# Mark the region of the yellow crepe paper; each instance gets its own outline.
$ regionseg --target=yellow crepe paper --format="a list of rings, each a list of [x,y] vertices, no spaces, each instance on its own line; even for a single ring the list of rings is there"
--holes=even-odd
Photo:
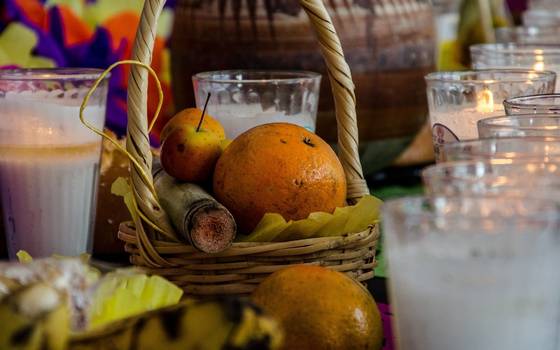
[[[126,178],[120,177],[113,182],[111,189],[111,193],[115,195],[123,197],[125,204],[133,219],[133,220],[137,220],[137,213],[135,209],[134,199],[133,196],[132,189]]]
[[[309,238],[337,236],[343,233],[351,233],[360,232],[366,230],[368,226],[378,221],[379,217],[379,212],[382,201],[373,196],[369,195],[362,198],[356,205],[352,206],[337,208],[333,214],[325,213],[321,212],[313,213],[306,219],[294,221],[286,221],[281,215],[272,213],[265,214],[255,229],[250,235],[238,237],[238,241],[251,242],[262,242],[285,241]]]
[[[33,261],[33,258],[27,251],[21,250],[16,253],[16,257],[17,256],[19,262],[22,263],[29,263]]]
[[[380,213],[381,200],[371,195],[362,197],[356,205],[337,208],[333,214],[322,212],[311,213],[307,219],[286,221],[279,213],[266,213],[250,235],[238,235],[237,241],[244,242],[277,242],[320,237],[338,236],[344,233],[354,233],[366,230],[368,226],[378,221]],[[112,185],[111,190],[113,194],[124,197],[124,201],[132,215],[137,216],[131,187],[127,180],[119,177]]]
[[[181,299],[183,292],[180,288],[160,276],[148,276],[139,271],[132,269],[125,269],[110,273],[104,276],[100,282],[93,296],[92,304],[89,309],[89,329],[105,325],[111,322],[148,311],[176,304]]]

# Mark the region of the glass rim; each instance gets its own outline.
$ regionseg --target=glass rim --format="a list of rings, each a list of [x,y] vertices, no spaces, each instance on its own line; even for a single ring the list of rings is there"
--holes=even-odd
[[[560,56],[560,44],[545,44],[523,43],[494,43],[474,44],[469,47],[470,53],[475,55],[484,54],[505,54],[513,56],[519,55],[520,56],[525,56],[529,54],[533,55],[552,56]]]
[[[560,160],[560,137],[548,136],[512,136],[510,137],[488,138],[482,138],[462,140],[443,144],[441,148],[444,155],[451,153],[455,156],[459,156],[459,160],[452,157],[453,161],[478,160],[484,160],[491,159],[502,162],[507,163],[536,160],[546,162]],[[487,151],[488,147],[499,146],[505,147],[512,142],[519,142],[526,145],[540,145],[544,146],[552,144],[555,146],[558,145],[558,150],[550,154],[546,154],[538,155],[520,152],[514,157],[509,156],[507,152],[503,150],[497,152]],[[456,152],[462,150],[469,148],[474,149],[475,153],[466,154],[464,158]],[[477,152],[477,146],[481,150]]]
[[[292,84],[300,82],[303,80],[316,80],[322,78],[322,74],[316,72],[304,70],[265,70],[237,69],[235,70],[220,70],[201,72],[197,73],[192,76],[192,80],[202,81],[211,83],[234,84],[244,83],[255,84],[266,84],[272,82],[276,84]],[[268,76],[268,77],[260,79],[256,78],[250,79],[242,79],[220,78],[216,76],[222,75],[225,76],[231,76],[235,74],[246,74]]]
[[[446,83],[456,82],[485,85],[514,83],[524,83],[528,81],[548,81],[552,78],[556,78],[556,73],[548,70],[540,71],[528,69],[481,69],[479,70],[455,71],[443,71],[428,73],[424,78],[427,83],[440,82],[448,82]],[[471,75],[476,75],[480,73],[511,74],[516,75],[516,79],[464,79],[461,78]]]
[[[441,146],[445,148],[448,147],[458,147],[464,145],[468,145],[481,144],[493,142],[505,143],[509,141],[517,141],[537,143],[560,142],[560,137],[538,136],[528,136],[526,137],[511,137],[489,138],[478,138],[462,140],[446,143]]]
[[[525,167],[528,165],[555,166],[560,168],[560,161],[553,161],[549,162],[532,160],[526,160],[514,163],[504,162],[499,159],[475,159],[473,160],[463,160],[452,162],[436,163],[424,168],[421,172],[421,177],[424,182],[428,181],[430,179],[439,179],[450,176],[446,171],[448,172],[453,169],[466,168],[470,167],[477,168],[499,167],[504,166],[515,168]],[[468,175],[468,179],[481,178],[476,174]],[[452,178],[460,179],[464,179],[467,177],[456,176],[452,176]]]
[[[560,33],[560,28],[556,27],[549,27],[527,26],[516,26],[514,27],[499,27],[494,30],[497,32],[511,33],[520,34],[536,34],[541,33],[545,34],[552,33]],[[554,45],[552,44],[542,44],[545,45]],[[527,44],[530,45],[536,45],[534,44]],[[501,44],[507,44],[506,42]]]
[[[553,93],[549,94],[538,94],[534,95],[518,96],[506,99],[503,103],[505,107],[510,107],[522,109],[528,109],[541,108],[554,105],[550,104],[535,104],[525,103],[526,101],[539,100],[544,100],[551,99],[560,98],[560,93]],[[558,105],[559,110],[560,109],[560,105]]]
[[[560,115],[556,114],[536,113],[538,114],[526,114],[504,115],[497,116],[481,119],[477,121],[477,125],[480,129],[481,126],[487,127],[491,127],[493,129],[504,129],[527,130],[555,130],[560,129],[560,125],[557,125],[554,129],[549,126],[521,126],[505,122],[523,119],[529,119],[529,118],[545,120],[548,119],[560,120]]]
[[[490,201],[497,203],[516,201],[522,203],[544,204],[548,210],[536,210],[525,215],[519,215],[519,213],[508,215],[497,213],[492,213],[492,215],[478,215],[468,214],[468,218],[459,212],[455,213],[465,220],[475,220],[479,218],[489,219],[493,221],[505,219],[511,220],[513,218],[529,218],[533,221],[538,220],[543,220],[556,222],[560,222],[560,213],[558,212],[557,201],[551,198],[533,197],[508,193],[495,193],[497,194],[475,195],[448,196],[442,195],[430,195],[408,196],[388,200],[384,202],[382,210],[384,217],[388,214],[394,216],[396,214],[405,215],[407,219],[432,219],[447,215],[428,210],[434,207],[429,205],[439,200],[445,200],[451,203],[460,203],[466,200],[470,200],[475,202]]]
[[[89,80],[94,81],[98,79],[104,71],[103,69],[91,68],[19,68],[15,69],[0,70],[0,81],[34,81],[69,80],[84,81]],[[110,78],[111,74],[109,73],[104,78],[104,80]]]

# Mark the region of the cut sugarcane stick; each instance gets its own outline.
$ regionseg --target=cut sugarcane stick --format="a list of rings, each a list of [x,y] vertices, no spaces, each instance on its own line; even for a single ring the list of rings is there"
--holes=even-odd
[[[184,238],[194,247],[206,253],[218,253],[229,247],[236,236],[236,223],[230,212],[202,188],[196,184],[181,182],[170,176],[158,165],[154,164],[154,184],[161,206],[169,216],[178,234]]]

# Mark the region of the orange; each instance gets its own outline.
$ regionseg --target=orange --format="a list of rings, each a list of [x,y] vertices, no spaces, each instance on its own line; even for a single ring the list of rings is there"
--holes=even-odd
[[[381,316],[373,298],[363,286],[344,274],[318,266],[296,265],[274,273],[264,280],[253,293],[252,300],[268,314],[279,322],[284,330],[284,349],[296,350],[301,349],[349,349],[378,350],[382,348],[383,336]]]
[[[195,108],[187,108],[174,115],[165,126],[162,131],[160,137],[161,142],[164,142],[165,140],[172,132],[177,130],[186,126],[192,126],[197,127],[202,115],[202,110]],[[222,140],[225,139],[225,133],[224,129],[220,123],[206,112],[201,128],[214,133]]]
[[[318,136],[299,126],[286,123],[272,123],[255,127],[238,136],[224,151],[217,163],[214,174],[213,188],[216,199],[228,208],[234,216],[241,233],[251,233],[265,213],[279,213],[287,220],[297,220],[307,218],[310,213],[319,211],[332,213],[336,207],[344,206],[346,195],[346,181],[342,166],[332,148]]]

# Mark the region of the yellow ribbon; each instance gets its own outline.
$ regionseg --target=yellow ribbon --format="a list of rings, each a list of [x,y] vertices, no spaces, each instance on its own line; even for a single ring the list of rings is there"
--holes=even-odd
[[[163,103],[163,90],[159,79],[153,68],[146,64],[136,60],[123,60],[115,63],[108,67],[96,80],[85,96],[81,104],[79,113],[80,121],[90,130],[111,142],[118,150],[125,154],[138,171],[145,183],[149,185],[150,190],[155,199],[157,194],[150,178],[135,158],[116,140],[102,130],[98,129],[85,120],[84,115],[84,111],[92,95],[101,83],[112,70],[121,65],[129,64],[130,65],[136,65],[146,69],[156,82],[158,93],[158,104],[152,121],[149,126],[148,132],[152,132],[151,131],[160,114]],[[174,235],[166,232],[141,213],[135,200],[134,201],[134,208],[137,214],[147,223],[156,230],[172,239],[176,239]]]

